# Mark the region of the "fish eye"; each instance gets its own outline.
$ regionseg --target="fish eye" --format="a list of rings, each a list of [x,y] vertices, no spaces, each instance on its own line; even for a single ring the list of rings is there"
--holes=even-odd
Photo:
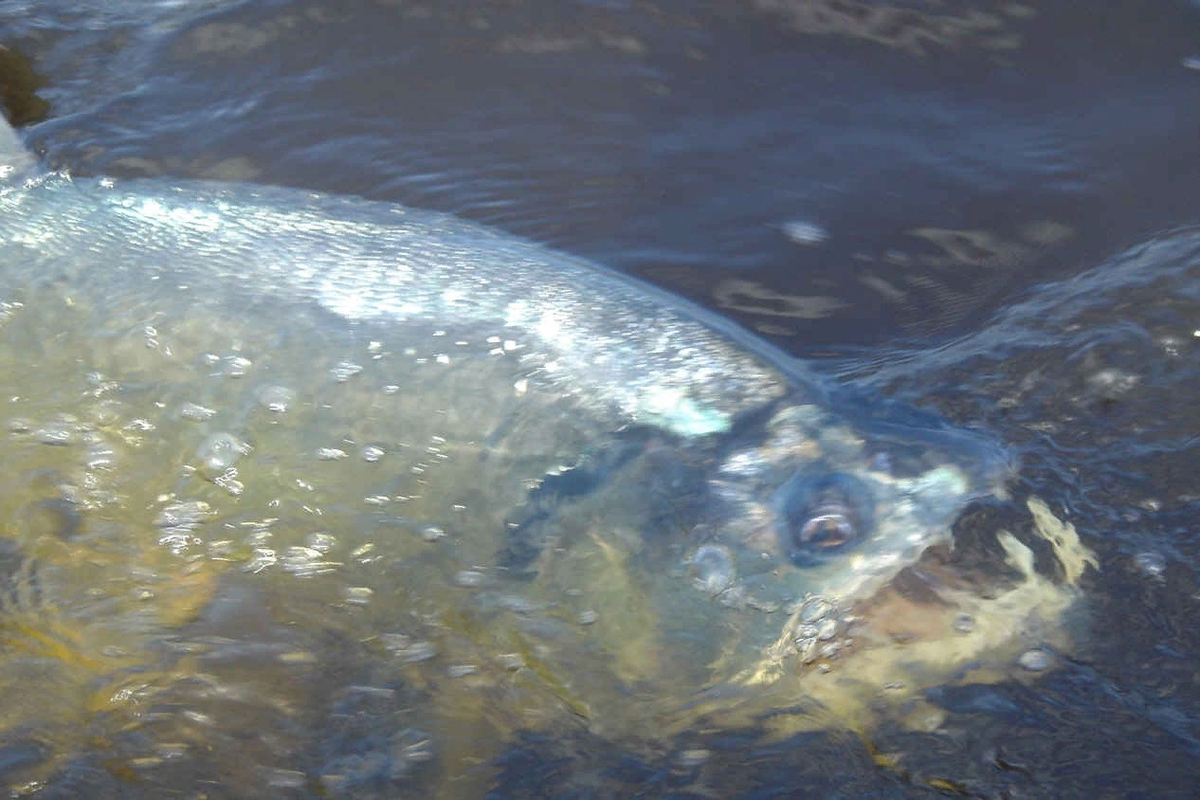
[[[844,550],[865,538],[870,532],[873,519],[869,490],[860,480],[841,473],[819,475],[796,475],[780,488],[773,499],[778,519],[778,527],[782,548],[791,562],[801,567],[819,564],[841,555]]]

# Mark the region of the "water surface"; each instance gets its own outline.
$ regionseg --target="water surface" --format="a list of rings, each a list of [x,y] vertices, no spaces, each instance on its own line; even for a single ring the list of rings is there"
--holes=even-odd
[[[863,736],[825,730],[771,743],[749,728],[696,728],[648,748],[586,730],[548,737],[534,724],[501,756],[496,795],[617,793],[746,795],[798,788],[832,796],[960,791],[977,796],[1186,795],[1196,779],[1196,546],[1194,469],[1196,373],[1198,166],[1200,20],[1194,5],[1115,3],[1099,15],[1071,4],[641,3],[367,4],[351,13],[323,3],[40,4],[0,2],[0,38],[27,51],[47,80],[51,117],[26,133],[47,162],[81,175],[202,177],[296,186],[451,211],[645,277],[739,320],[834,376],[991,432],[1021,456],[1011,504],[979,507],[959,524],[960,549],[994,572],[1002,558],[992,534],[1006,527],[1034,546],[1044,572],[1056,571],[1019,500],[1034,494],[1075,526],[1101,562],[1084,580],[1085,638],[1042,674],[991,682],[949,679],[925,694],[940,716],[927,730],[895,718]],[[437,739],[404,713],[432,702],[469,704],[470,691],[448,690],[422,657],[429,632],[420,616],[380,619],[346,590],[370,584],[356,539],[339,533],[334,558],[316,528],[290,531],[296,567],[260,581],[216,579],[146,533],[137,552],[148,576],[177,575],[156,604],[170,622],[194,625],[177,649],[131,665],[126,652],[46,644],[32,664],[55,663],[65,704],[97,703],[94,674],[147,672],[143,685],[169,686],[179,709],[229,710],[221,729],[274,732],[217,743],[210,763],[151,749],[166,784],[197,786],[222,769],[226,786],[305,794],[311,771],[388,751],[376,778],[412,788],[435,779],[425,743]],[[100,541],[82,561],[42,552],[41,592],[86,616],[89,584],[147,588]],[[52,502],[57,479],[32,472],[9,516],[30,535],[69,531],[72,518]],[[44,793],[137,791],[139,766],[81,759],[43,788]],[[56,746],[15,727],[4,748],[13,787]],[[78,395],[104,386],[56,384],[46,372],[43,423],[57,402],[79,415]],[[295,593],[296,572],[335,559],[348,572]],[[102,687],[117,716],[136,711],[137,686]],[[256,660],[288,665],[294,686],[264,685]],[[243,559],[264,519],[250,518],[229,546]],[[280,772],[235,774],[233,752],[246,751],[246,763],[280,763]],[[344,629],[309,625],[331,607],[348,608]],[[217,655],[201,669],[186,664],[191,640]],[[232,334],[214,369],[245,356]],[[261,644],[247,653],[228,643],[255,629]],[[186,744],[169,702],[161,724]],[[287,768],[277,754],[297,752],[310,760]],[[8,605],[37,611],[43,601],[27,596]],[[213,689],[238,685],[251,704]],[[24,679],[14,667],[5,681],[17,693]],[[373,468],[354,451],[366,487]],[[148,504],[159,492],[150,475],[143,486]],[[35,439],[19,457],[50,450]],[[171,674],[216,676],[177,684]],[[268,343],[286,364],[287,341]],[[396,659],[412,665],[397,683]]]

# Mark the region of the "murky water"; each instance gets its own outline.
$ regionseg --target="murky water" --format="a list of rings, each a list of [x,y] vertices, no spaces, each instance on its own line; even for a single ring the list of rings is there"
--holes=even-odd
[[[445,209],[641,274],[757,329],[851,386],[860,433],[886,397],[934,409],[1007,445],[1021,460],[1008,494],[973,506],[916,567],[838,616],[800,603],[789,617],[752,589],[723,604],[722,558],[694,560],[696,539],[644,539],[645,520],[672,529],[655,498],[689,484],[670,448],[656,444],[616,463],[589,448],[601,424],[535,389],[519,412],[478,389],[520,380],[484,346],[414,346],[414,331],[367,320],[352,325],[306,303],[219,290],[164,315],[133,285],[103,272],[4,289],[5,498],[2,776],[10,792],[53,795],[398,796],[693,794],[743,796],[794,789],[832,797],[952,791],[981,796],[1186,795],[1195,778],[1195,547],[1193,469],[1198,250],[1195,183],[1200,35],[1190,7],[1122,8],[1087,16],[1070,7],[967,4],[920,10],[854,4],[642,5],[634,4],[376,5],[351,13],[313,3],[78,7],[0,3],[0,30],[46,74],[52,117],[28,133],[50,163],[83,174],[250,179]],[[581,457],[603,488],[553,503],[557,540],[537,536],[533,574],[515,578],[496,565],[531,486]],[[1070,522],[1099,561],[1094,570],[1058,521]],[[939,459],[969,470],[977,458],[958,450]]]

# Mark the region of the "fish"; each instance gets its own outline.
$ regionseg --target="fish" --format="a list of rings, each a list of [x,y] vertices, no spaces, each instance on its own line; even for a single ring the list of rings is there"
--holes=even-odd
[[[1002,495],[1016,465],[1010,451],[986,433],[952,425],[934,413],[833,385],[792,355],[697,303],[602,265],[446,214],[298,189],[165,178],[122,180],[41,169],[8,124],[0,125],[0,385],[8,400],[3,460],[15,486],[3,502],[21,546],[40,555],[40,591],[72,593],[118,634],[130,648],[130,632],[112,621],[128,616],[148,643],[203,617],[225,581],[211,565],[236,564],[238,580],[277,575],[312,580],[386,562],[404,576],[386,592],[413,627],[402,635],[406,662],[424,663],[418,628],[447,659],[468,639],[477,662],[514,648],[555,701],[585,716],[603,703],[586,697],[589,669],[624,685],[649,682],[666,694],[660,648],[704,643],[700,667],[671,673],[675,684],[743,675],[761,659],[806,661],[826,609],[867,599],[933,546],[951,541],[954,522],[975,500]],[[555,661],[529,637],[556,636],[567,608],[609,655],[586,666],[582,648]],[[148,624],[145,602],[74,589],[98,568],[119,588],[156,575],[159,597],[176,597]],[[351,607],[386,594],[381,585],[340,588]],[[185,589],[177,575],[208,565]]]
[[[508,409],[486,437],[494,439],[521,414],[522,398],[535,394],[575,420],[578,453],[542,445],[562,463],[545,458],[522,480],[530,488],[501,548],[518,572],[539,554],[544,532],[522,542],[531,515],[550,522],[566,475],[578,478],[597,460],[622,464],[653,443],[675,463],[695,466],[687,493],[691,573],[710,594],[726,594],[744,576],[762,576],[754,591],[776,587],[770,603],[816,595],[844,598],[870,593],[932,544],[946,541],[955,518],[971,500],[999,493],[1014,467],[1010,454],[990,438],[905,409],[881,412],[888,402],[857,403],[823,383],[799,360],[700,305],[614,270],[451,216],[389,204],[278,187],[165,180],[75,179],[64,173],[40,171],[7,123],[0,131],[6,185],[0,193],[0,260],[7,297],[50,286],[64,287],[77,307],[86,295],[99,319],[185,319],[217,306],[236,316],[276,315],[284,332],[289,313],[317,314],[334,325],[387,327],[408,350],[436,362],[493,361],[474,389],[491,393]],[[592,468],[591,484],[601,484],[604,471]]]

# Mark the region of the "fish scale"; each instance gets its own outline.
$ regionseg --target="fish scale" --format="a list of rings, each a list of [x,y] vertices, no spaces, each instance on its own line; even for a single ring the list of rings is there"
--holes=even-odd
[[[0,194],[0,233],[10,286],[16,280],[73,271],[67,278],[78,283],[102,282],[105,291],[188,292],[202,303],[310,301],[348,321],[476,323],[500,334],[523,333],[541,372],[551,381],[575,386],[632,421],[655,423],[687,437],[727,431],[733,419],[795,390],[816,398],[819,389],[796,360],[701,307],[603,267],[445,215],[352,198],[331,197],[293,190],[208,183],[169,184],[142,180],[115,182],[50,174]]]

